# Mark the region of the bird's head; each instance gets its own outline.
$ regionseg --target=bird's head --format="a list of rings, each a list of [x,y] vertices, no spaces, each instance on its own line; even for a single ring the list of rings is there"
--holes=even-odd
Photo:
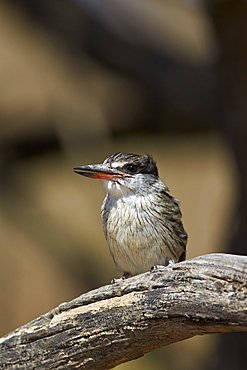
[[[75,172],[87,177],[104,180],[104,184],[107,191],[113,196],[117,198],[133,193],[145,192],[148,191],[148,186],[152,184],[158,177],[158,172],[156,164],[152,157],[148,155],[143,155],[143,156],[131,153],[117,153],[106,158],[103,164],[88,165],[74,168]]]

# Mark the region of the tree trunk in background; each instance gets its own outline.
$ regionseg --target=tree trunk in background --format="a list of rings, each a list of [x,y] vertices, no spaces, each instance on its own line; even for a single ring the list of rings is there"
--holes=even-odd
[[[213,1],[213,15],[219,38],[219,46],[221,49],[221,58],[219,68],[219,96],[217,97],[219,104],[219,117],[218,124],[220,129],[226,137],[233,151],[238,169],[239,173],[240,196],[239,203],[238,214],[232,216],[232,222],[233,236],[228,249],[228,253],[246,254],[247,226],[247,125],[247,47],[246,43],[247,29],[247,7],[245,1],[233,0],[226,1]],[[212,362],[208,368],[214,370],[218,369],[233,370],[240,370],[245,368],[247,363],[247,333],[226,334],[222,335],[218,347],[216,357]]]

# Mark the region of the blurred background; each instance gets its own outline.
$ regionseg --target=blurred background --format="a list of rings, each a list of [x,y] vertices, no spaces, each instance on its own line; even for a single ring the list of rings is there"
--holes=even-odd
[[[0,334],[3,335],[48,311],[64,301],[68,301],[87,291],[109,283],[112,278],[119,276],[110,257],[101,226],[99,211],[105,193],[101,183],[75,175],[72,167],[101,162],[108,156],[117,151],[152,154],[158,164],[160,177],[169,187],[172,195],[181,200],[184,225],[189,235],[187,258],[214,252],[246,254],[247,192],[247,128],[246,124],[247,72],[247,15],[245,2],[238,0],[205,1],[201,0],[17,0],[1,0],[0,5],[0,234]],[[152,352],[137,360],[118,366],[118,370],[139,369],[244,369],[247,359],[247,336],[241,333],[193,338]]]

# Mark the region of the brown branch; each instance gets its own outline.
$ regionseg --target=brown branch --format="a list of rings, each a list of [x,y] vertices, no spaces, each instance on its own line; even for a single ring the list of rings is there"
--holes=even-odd
[[[110,369],[121,363],[134,359],[156,348],[189,338],[196,335],[240,331],[247,331],[247,257],[227,254],[210,254],[179,263],[162,271],[145,273],[115,284],[102,287],[87,293],[67,303],[62,304],[53,310],[0,339],[0,369]]]

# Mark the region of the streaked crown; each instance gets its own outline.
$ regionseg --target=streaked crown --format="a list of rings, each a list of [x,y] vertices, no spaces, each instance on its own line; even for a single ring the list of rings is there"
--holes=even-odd
[[[158,171],[156,163],[150,155],[141,155],[130,153],[123,153],[119,152],[112,155],[105,159],[103,163],[109,165],[111,168],[115,168],[119,170],[128,174],[135,174],[139,173],[148,174],[152,174],[158,177]]]

